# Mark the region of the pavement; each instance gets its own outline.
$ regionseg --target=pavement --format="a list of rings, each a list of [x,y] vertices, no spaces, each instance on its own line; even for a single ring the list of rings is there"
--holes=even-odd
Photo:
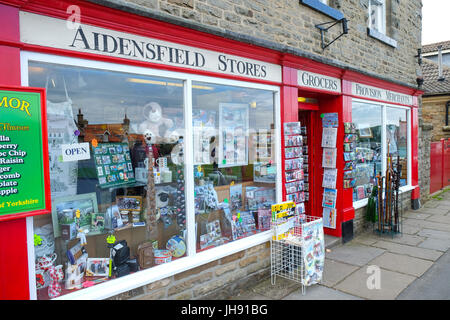
[[[322,283],[307,287],[304,296],[298,282],[277,277],[273,286],[270,276],[235,296],[228,298],[232,300],[397,300],[425,300],[429,299],[450,300],[450,189],[447,190],[436,194],[419,209],[415,210],[410,209],[403,212],[403,228],[402,233],[394,236],[390,235],[380,235],[369,230],[357,236],[352,240],[344,244],[338,238],[328,237],[324,240],[327,248]]]

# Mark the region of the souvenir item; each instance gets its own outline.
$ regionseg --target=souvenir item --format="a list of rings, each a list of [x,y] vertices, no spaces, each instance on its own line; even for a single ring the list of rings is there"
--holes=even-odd
[[[50,182],[52,198],[55,197],[76,195],[77,191],[78,161],[62,162],[61,145],[66,144],[71,144],[78,141],[77,136],[73,134],[77,129],[72,110],[72,101],[68,94],[65,79],[64,77],[62,83],[64,87],[65,101],[59,102],[53,102],[47,99],[47,116],[48,134],[49,156]],[[51,77],[47,77],[45,87],[48,95],[49,90],[48,84]]]
[[[36,287],[38,290],[44,288],[48,287],[48,286],[50,283],[50,278],[47,271],[42,269],[36,268],[35,274],[36,280]]]
[[[154,254],[155,264],[158,265],[169,262],[171,261],[172,257],[170,250],[154,250]]]
[[[164,143],[171,142],[172,138],[171,136],[172,132],[168,130],[163,134],[161,127],[162,126],[166,128],[172,128],[173,124],[173,120],[170,119],[163,116],[162,111],[162,107],[156,102],[150,102],[143,107],[143,115],[145,119],[138,127],[139,132],[145,135],[147,142],[152,144],[159,143]]]
[[[302,255],[304,260],[305,272],[305,277],[303,280],[303,285],[309,285],[319,283],[322,279],[323,270],[325,258],[324,236],[322,219],[313,221],[302,224]]]
[[[108,187],[135,182],[135,178],[130,175],[133,171],[129,148],[127,143],[100,143],[97,147],[93,147],[94,154],[102,154],[102,156],[96,156],[97,175],[99,180],[99,186],[103,188]]]
[[[38,269],[46,270],[51,267],[54,263],[57,257],[57,255],[58,254],[54,253],[50,255],[45,255],[37,259],[37,263],[36,265]]]
[[[37,258],[41,257],[45,255],[50,255],[54,253],[55,251],[55,243],[54,236],[53,227],[51,224],[47,224],[41,227],[35,228],[35,235],[40,237],[40,242],[35,244],[35,257]]]
[[[178,258],[184,255],[186,251],[186,245],[184,239],[179,236],[175,236],[171,237],[167,242],[166,248],[170,251],[172,256],[176,258]]]
[[[238,166],[246,166],[248,163],[248,141],[249,115],[249,108],[248,104],[224,103],[219,103],[219,134],[218,161],[218,168]]]
[[[61,265],[55,266],[51,266],[48,271],[51,282],[48,288],[48,295],[50,299],[55,298],[61,294],[62,289],[60,283],[63,279],[64,278],[64,274],[62,269],[63,265]]]

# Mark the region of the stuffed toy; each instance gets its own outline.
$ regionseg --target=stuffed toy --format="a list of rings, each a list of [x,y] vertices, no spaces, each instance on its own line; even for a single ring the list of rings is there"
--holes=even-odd
[[[151,102],[145,105],[143,110],[145,119],[139,126],[138,129],[144,136],[145,140],[147,144],[164,143],[171,141],[171,134],[170,129],[173,125],[173,121],[171,119],[163,117],[162,112],[162,108],[157,102]],[[163,131],[160,126],[164,126],[167,130]]]

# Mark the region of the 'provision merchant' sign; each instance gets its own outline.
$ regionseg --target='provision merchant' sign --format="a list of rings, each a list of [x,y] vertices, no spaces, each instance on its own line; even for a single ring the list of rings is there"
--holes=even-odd
[[[25,43],[81,52],[98,54],[129,59],[187,68],[270,81],[281,82],[281,67],[278,65],[222,53],[136,35],[93,26],[85,24],[81,24],[74,28],[68,28],[65,20],[47,17],[26,12],[20,12],[20,33],[21,41]]]
[[[379,100],[406,105],[413,105],[413,97],[409,95],[404,94],[391,91],[357,83],[352,83],[352,94],[359,97],[368,98]]]
[[[48,159],[48,154],[45,154],[46,147],[44,143],[45,139],[43,135],[43,123],[42,119],[43,111],[41,92],[33,92],[29,89],[25,91],[18,89],[4,90],[0,86],[0,220],[9,219],[13,216],[24,216],[29,214],[46,213],[48,202],[46,198],[46,173],[49,171],[44,168],[44,159]]]
[[[304,87],[334,92],[339,93],[341,92],[341,80],[338,78],[331,77],[315,73],[299,70],[298,71],[298,85]]]

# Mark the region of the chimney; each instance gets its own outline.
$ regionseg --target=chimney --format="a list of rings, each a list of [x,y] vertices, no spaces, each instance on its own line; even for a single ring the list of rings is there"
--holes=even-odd
[[[438,60],[439,72],[438,81],[444,81],[445,79],[445,77],[443,77],[443,71],[442,54],[442,45],[439,45],[438,48]]]

